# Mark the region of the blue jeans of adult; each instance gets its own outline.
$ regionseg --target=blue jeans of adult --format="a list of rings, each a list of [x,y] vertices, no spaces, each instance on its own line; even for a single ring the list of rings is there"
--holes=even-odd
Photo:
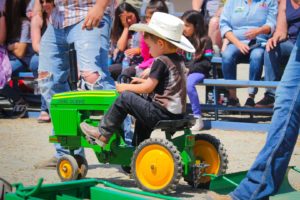
[[[265,75],[264,80],[267,81],[280,81],[281,76],[281,72],[280,68],[286,65],[288,61],[294,45],[293,41],[287,40],[286,41],[279,43],[275,48],[270,51],[269,52],[265,51],[264,58],[264,65]],[[271,88],[267,88],[269,89],[266,89],[266,94],[270,96],[275,97],[275,89]]]
[[[193,115],[196,117],[200,117],[202,113],[201,111],[201,107],[197,91],[195,86],[200,82],[202,82],[205,77],[205,75],[201,73],[191,73],[193,74],[189,74],[187,78],[187,93],[191,104]]]
[[[264,57],[263,59],[265,48],[261,47],[253,48],[255,49],[251,50],[249,54],[247,55],[242,54],[240,50],[233,44],[229,44],[225,50],[222,54],[222,69],[224,78],[227,79],[236,80],[237,74],[237,64],[246,62],[250,64],[249,80],[260,80],[262,73]],[[249,94],[254,95],[257,93],[258,89],[256,88],[249,88],[248,91]]]
[[[300,72],[299,68],[300,64],[300,34],[298,37],[296,44],[293,49],[280,83],[276,91],[276,95],[274,108],[274,112],[265,145],[256,158],[254,163],[248,172],[245,179],[240,184],[230,195],[235,200],[245,200],[268,199],[268,196],[272,195],[277,192],[282,182],[286,172],[295,144],[297,140],[300,122],[299,123],[300,113]]]
[[[94,28],[90,30],[82,30],[82,21],[76,24],[66,27],[62,29],[58,29],[49,24],[42,38],[39,60],[39,73],[44,72],[48,72],[47,77],[38,80],[41,93],[47,102],[48,108],[50,103],[51,99],[54,94],[71,90],[68,83],[68,76],[70,67],[68,54],[69,44],[74,43],[77,54],[77,59],[78,67],[80,72],[96,72],[100,75],[96,82],[92,84],[85,82],[84,88],[91,89],[114,89],[115,87],[114,82],[109,73],[107,64],[109,44],[109,37],[111,28],[112,20],[110,16],[105,14],[102,20],[104,21],[104,26]],[[56,158],[69,153],[69,151],[62,148],[59,144],[55,144],[56,152]],[[75,154],[79,154],[84,155],[83,147],[75,151]]]

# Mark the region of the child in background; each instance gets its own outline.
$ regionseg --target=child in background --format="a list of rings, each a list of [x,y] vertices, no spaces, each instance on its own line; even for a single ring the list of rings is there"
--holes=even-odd
[[[117,77],[121,74],[122,70],[122,61],[124,57],[124,52],[129,52],[132,57],[140,54],[140,50],[139,46],[140,40],[140,34],[129,30],[129,26],[136,23],[140,23],[140,19],[137,11],[131,4],[124,2],[119,5],[116,9],[115,14],[115,19],[113,25],[111,36],[112,47],[114,48],[113,57],[113,64],[109,68],[110,73],[114,80],[117,80]]]
[[[189,53],[185,51],[185,56],[186,66],[189,70],[187,81],[187,91],[190,101],[192,108],[193,114],[196,119],[196,124],[190,130],[200,130],[204,127],[201,115],[202,114],[199,100],[197,91],[195,87],[197,83],[201,82],[205,78],[209,77],[209,72],[211,69],[211,60],[213,52],[212,47],[212,43],[211,39],[207,36],[207,32],[204,20],[200,12],[193,10],[184,12],[182,19],[184,22],[184,29],[183,33],[195,47],[196,51],[194,54]]]
[[[103,147],[107,143],[113,132],[120,128],[120,125],[128,114],[133,115],[136,119],[134,145],[137,145],[144,140],[150,137],[153,127],[161,120],[183,119],[186,106],[186,80],[185,75],[186,69],[183,60],[177,53],[178,47],[188,52],[196,52],[191,43],[182,35],[184,23],[177,17],[167,14],[159,12],[155,12],[150,20],[149,25],[145,24],[135,24],[130,27],[131,30],[139,31],[143,31],[145,41],[149,47],[151,55],[155,58],[151,68],[151,71],[147,79],[133,78],[131,84],[116,84],[117,91],[121,93],[108,111],[104,116],[98,128],[91,126],[85,122],[80,123],[81,129],[86,136],[95,139],[99,145]],[[150,94],[147,99],[138,94]]]
[[[122,72],[122,74],[124,74],[128,76],[133,77],[135,76],[143,78],[147,78],[150,72],[150,68],[154,60],[150,54],[149,49],[149,48],[145,42],[143,37],[142,35],[140,42],[140,51],[142,58],[143,56],[143,60],[139,65],[135,66],[132,66]],[[146,24],[148,24],[154,12],[159,12],[168,13],[168,8],[164,0],[150,0],[146,8],[145,13],[145,20]],[[127,56],[131,57],[133,56],[130,51],[131,50],[124,51]]]

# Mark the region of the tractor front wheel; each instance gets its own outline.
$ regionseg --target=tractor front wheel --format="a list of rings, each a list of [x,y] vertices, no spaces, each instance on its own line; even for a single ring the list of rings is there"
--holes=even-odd
[[[73,156],[69,155],[65,155],[61,157],[60,157],[57,164],[57,172],[59,176],[59,177],[62,181],[66,181],[75,180],[78,178],[79,170],[79,168],[76,160]]]
[[[164,139],[154,138],[150,138],[141,143],[137,148],[134,153],[132,159],[131,166],[133,178],[140,189],[141,188],[143,190],[153,192],[166,194],[172,192],[176,187],[182,175],[182,164],[181,157],[179,152],[172,142]]]

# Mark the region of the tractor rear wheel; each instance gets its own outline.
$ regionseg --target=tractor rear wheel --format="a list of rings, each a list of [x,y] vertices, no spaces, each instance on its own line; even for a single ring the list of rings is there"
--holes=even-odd
[[[195,145],[193,149],[194,154],[196,160],[200,160],[200,162],[208,165],[208,167],[206,167],[202,173],[218,175],[225,174],[228,164],[228,156],[224,147],[220,140],[213,136],[208,134],[199,134],[195,135]],[[208,189],[210,182],[210,177],[208,176],[201,176],[199,180],[197,180],[198,186],[196,187],[200,188],[203,188]],[[195,186],[194,185],[194,181],[187,181],[189,185]]]
[[[139,188],[143,190],[153,192],[166,194],[172,192],[176,187],[179,181],[182,176],[182,163],[180,154],[176,147],[173,144],[173,143],[167,140],[158,138],[151,138],[142,142],[136,149],[133,155],[131,165],[133,179],[134,179]]]

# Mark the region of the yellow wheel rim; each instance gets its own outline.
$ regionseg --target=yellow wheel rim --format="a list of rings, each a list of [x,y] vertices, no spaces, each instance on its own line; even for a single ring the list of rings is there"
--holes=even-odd
[[[71,164],[68,160],[62,160],[59,165],[59,172],[62,178],[66,179],[70,179],[72,177],[73,171],[74,170]]]
[[[172,179],[174,175],[174,167],[175,163],[172,155],[166,148],[160,145],[154,144],[145,147],[140,151],[137,157],[135,165],[136,169],[136,176],[140,183],[145,187],[151,190],[158,190],[162,189],[168,185]]]
[[[206,169],[205,167],[205,173],[210,174],[218,174],[220,167],[221,164],[220,157],[216,148],[215,147],[215,146],[208,142],[203,140],[199,140],[194,143],[196,143],[194,147],[194,154],[196,158],[196,160],[200,160],[202,162],[200,163],[205,163],[209,165]],[[204,176],[206,177],[201,177],[201,178],[200,182],[203,183],[210,181],[210,177]]]

